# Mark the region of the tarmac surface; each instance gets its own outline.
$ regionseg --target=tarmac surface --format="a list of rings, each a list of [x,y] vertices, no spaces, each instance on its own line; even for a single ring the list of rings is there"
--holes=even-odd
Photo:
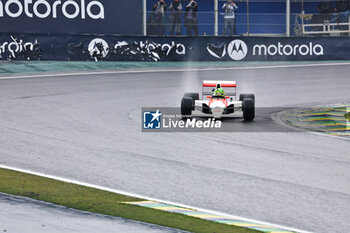
[[[115,232],[142,233],[185,233],[178,230],[140,222],[102,215],[89,213],[75,210],[31,199],[2,194],[0,192],[0,206],[1,210],[0,215],[0,220],[6,220],[4,221],[0,221],[0,232],[15,233],[30,233],[34,232],[39,233],[43,232],[58,233],[67,232],[72,233],[76,232],[97,233]]]
[[[184,92],[201,90],[201,80],[237,80],[239,93],[255,93],[257,107],[301,107],[349,101],[350,65],[315,65],[303,67],[262,68],[223,70],[171,71],[140,73],[107,73],[103,74],[0,80],[0,163],[6,165],[54,175],[198,207],[315,232],[348,232],[350,227],[350,141],[304,132],[204,133],[141,133],[141,107],[178,107]],[[275,111],[260,118],[268,120],[269,124],[280,124]],[[242,121],[223,122],[229,127],[237,123],[241,129]],[[253,124],[260,125],[265,123],[258,118]]]

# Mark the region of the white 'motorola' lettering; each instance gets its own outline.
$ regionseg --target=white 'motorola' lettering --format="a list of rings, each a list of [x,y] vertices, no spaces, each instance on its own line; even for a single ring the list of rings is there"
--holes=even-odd
[[[256,55],[256,49],[258,49],[258,55],[262,55],[266,56],[267,54],[267,49],[265,45],[254,45],[253,50],[253,55]]]
[[[283,55],[282,51],[283,47],[283,46],[279,41],[278,46],[278,53],[279,55]]]
[[[81,18],[84,19],[85,19],[85,4],[85,0],[81,0],[81,6],[84,6],[84,7],[81,8]]]
[[[299,47],[299,52],[302,56],[306,56],[309,52],[309,47],[308,49],[307,45],[304,45],[304,44]],[[305,51],[302,50],[305,49]]]
[[[323,52],[323,48],[320,44],[316,44],[313,48],[313,53],[318,56],[325,54]],[[317,50],[318,48],[318,52]]]
[[[24,10],[26,15],[31,18],[33,17],[33,15],[29,10],[29,4],[32,4],[32,0],[24,0]]]
[[[3,4],[0,0],[0,17],[3,17]]]
[[[36,16],[40,18],[47,18],[51,13],[51,7],[49,3],[47,1],[43,0],[38,0],[38,1],[34,3],[33,7],[33,11]],[[44,5],[46,8],[46,12],[44,13],[40,13],[38,10],[38,6],[40,5]]]
[[[296,55],[297,54],[297,50],[299,46],[300,45],[296,45],[294,46],[293,55]]]
[[[71,0],[69,0],[65,2],[64,3],[62,6],[62,12],[64,15],[65,16],[70,19],[74,19],[75,18],[79,15],[80,11],[79,5],[75,2]],[[70,5],[74,6],[75,10],[73,14],[69,14],[67,11],[67,6]]]
[[[81,19],[85,19],[87,14],[91,19],[105,19],[105,12],[103,4],[101,2],[94,0],[95,1],[85,0],[80,0],[80,6],[79,4],[79,0],[58,0],[54,1],[42,0],[23,0],[23,4],[20,0],[8,0],[4,5],[3,0],[0,0],[0,17],[8,16],[15,18],[20,17],[24,11],[26,17],[32,18],[35,16],[39,18],[47,18],[51,16],[54,19],[59,18],[58,13],[62,12],[63,16],[69,19],[73,19],[79,17],[80,14]],[[67,9],[70,5],[74,8],[73,12],[68,12]],[[86,6],[86,1],[91,1],[87,4]],[[58,6],[62,6],[61,10]],[[38,11],[40,7],[41,12]]]
[[[8,0],[10,1],[6,2],[5,7],[5,11],[10,17],[14,17],[15,18],[20,16],[23,12],[23,7],[21,3],[21,2],[18,1],[20,0]],[[11,12],[10,9],[10,5],[13,4],[17,5],[18,9],[19,10],[15,13]]]
[[[276,46],[275,45],[271,45],[268,47],[268,51],[269,55],[273,56],[277,54],[278,50]],[[273,48],[273,53],[272,51]]]
[[[284,55],[290,56],[293,52],[293,49],[291,45],[285,45],[287,46],[283,47],[283,51]],[[288,48],[289,51],[287,51]]]
[[[267,46],[265,45],[259,45],[257,44],[253,46],[253,57],[254,55],[263,56],[268,56],[266,55],[273,56],[277,55],[285,56],[298,55],[307,56],[311,56],[315,55],[317,56],[324,55],[323,46],[319,44],[313,45],[311,41],[307,44],[295,45],[294,46],[287,44],[283,45],[279,41],[277,45],[272,44]]]
[[[53,8],[53,18],[57,18],[57,5],[60,5],[61,3],[61,1],[55,1],[52,8]]]
[[[87,6],[87,14],[93,19],[104,19],[104,8],[102,4],[100,2],[96,1],[94,1],[90,2]],[[99,7],[99,14],[95,15],[91,12],[91,9],[93,5],[95,5]]]

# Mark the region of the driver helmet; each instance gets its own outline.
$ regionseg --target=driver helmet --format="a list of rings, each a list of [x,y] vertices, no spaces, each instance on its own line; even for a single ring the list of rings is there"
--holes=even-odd
[[[223,88],[219,87],[217,90],[218,92],[223,93],[224,92]]]

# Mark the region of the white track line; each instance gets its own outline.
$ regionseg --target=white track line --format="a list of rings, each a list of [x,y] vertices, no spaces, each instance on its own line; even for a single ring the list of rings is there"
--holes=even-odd
[[[236,219],[242,221],[246,221],[259,224],[266,225],[273,227],[295,232],[302,233],[312,233],[310,232],[301,230],[270,223],[237,216],[227,214],[211,210],[204,209],[186,205],[173,202],[153,198],[127,192],[110,188],[91,184],[74,180],[46,174],[41,173],[27,170],[13,167],[0,164],[0,168],[16,171],[38,176],[52,179],[65,182],[93,188],[110,192],[120,194],[137,198],[149,200],[159,202],[166,204],[178,206],[180,207],[192,209],[197,211],[211,213],[209,214],[219,215]]]
[[[325,132],[308,132],[308,133],[321,136],[328,137],[335,139],[339,139],[342,140],[350,141],[350,138],[342,137],[343,136],[330,135]]]
[[[53,77],[76,76],[92,75],[115,74],[127,74],[150,73],[174,72],[193,72],[214,71],[237,70],[245,70],[268,69],[291,68],[309,67],[330,66],[349,66],[350,63],[317,63],[313,64],[305,64],[283,65],[261,66],[234,67],[228,67],[206,68],[191,68],[169,69],[153,69],[131,70],[118,71],[116,70],[106,71],[84,72],[74,72],[50,74],[39,74],[35,75],[35,74],[31,75],[7,76],[0,77],[0,80],[15,79],[35,78],[46,77]]]

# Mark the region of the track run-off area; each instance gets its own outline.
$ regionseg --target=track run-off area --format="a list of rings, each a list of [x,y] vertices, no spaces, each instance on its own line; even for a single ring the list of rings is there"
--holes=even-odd
[[[173,68],[92,71],[64,73],[4,75],[0,76],[0,164],[79,181],[183,204],[314,232],[347,232],[350,227],[350,141],[307,132],[195,133],[141,133],[141,107],[178,107],[184,92],[200,92],[202,80],[237,80],[239,93],[255,93],[257,107],[281,108],[288,107],[306,107],[349,102],[350,98],[350,63],[292,63],[280,65],[260,65],[239,67]],[[259,125],[267,121],[288,129],[277,118],[274,112],[255,119],[254,124]],[[228,128],[243,122],[223,122]]]

